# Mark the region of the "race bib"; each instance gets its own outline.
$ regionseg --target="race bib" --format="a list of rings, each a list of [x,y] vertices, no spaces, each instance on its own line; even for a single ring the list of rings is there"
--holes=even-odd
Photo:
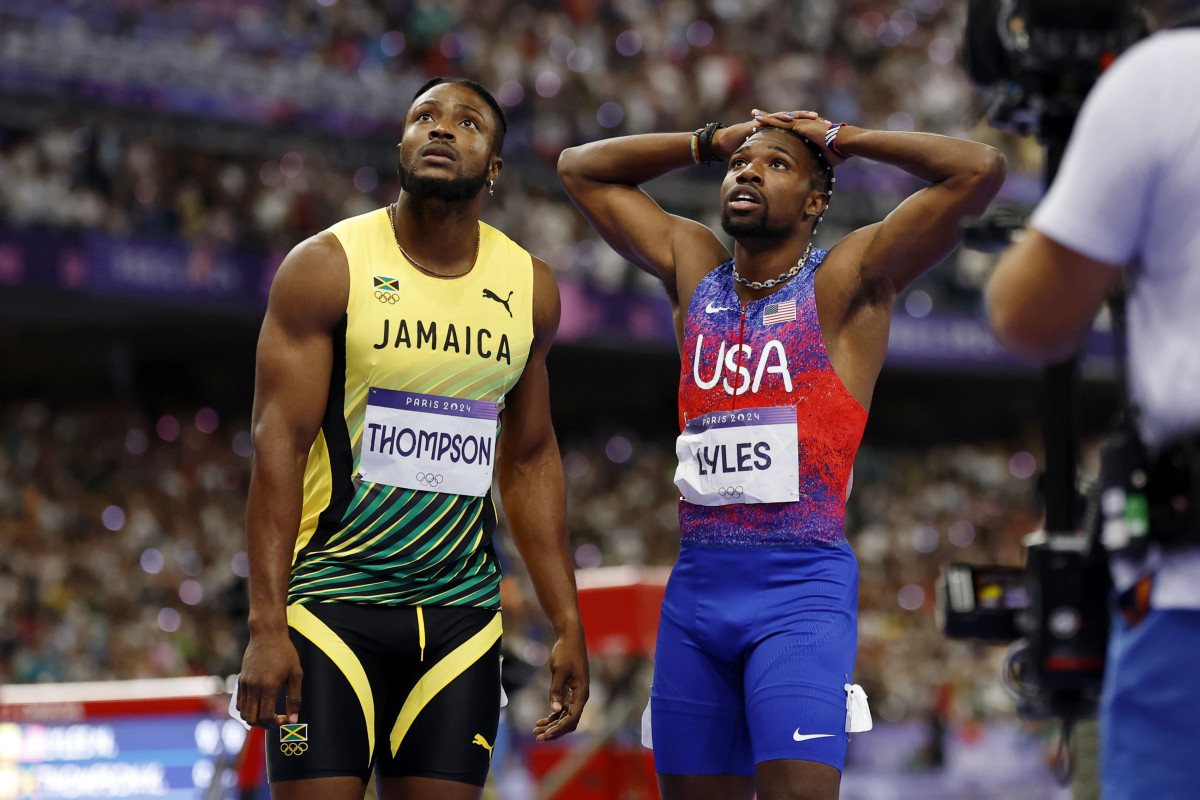
[[[489,491],[492,481],[499,404],[495,402],[420,394],[373,387],[369,389],[363,430],[359,472],[364,480],[403,488],[482,497]]]
[[[699,505],[716,506],[738,503],[766,503],[799,501],[797,425],[796,408],[788,407],[753,408],[727,412],[713,412],[688,421],[676,444],[678,463],[674,481],[686,501]]]

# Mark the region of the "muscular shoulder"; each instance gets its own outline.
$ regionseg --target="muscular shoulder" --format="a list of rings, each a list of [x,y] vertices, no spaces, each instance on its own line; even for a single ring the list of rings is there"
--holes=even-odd
[[[707,274],[730,258],[729,252],[714,233],[700,222],[676,216],[673,249],[675,268],[673,285],[664,280],[664,286],[673,305],[686,308],[699,283]]]
[[[302,317],[316,324],[330,328],[345,313],[349,292],[349,270],[345,251],[335,235],[326,231],[307,239],[295,246],[284,259],[272,281],[268,305],[269,312],[276,316],[293,319]]]

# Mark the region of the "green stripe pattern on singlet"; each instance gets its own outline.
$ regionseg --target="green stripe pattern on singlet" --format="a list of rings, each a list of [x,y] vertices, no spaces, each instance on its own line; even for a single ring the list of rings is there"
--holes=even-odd
[[[302,567],[293,571],[289,593],[299,602],[326,599],[347,602],[382,602],[388,604],[420,604],[498,607],[498,572],[486,545],[495,527],[490,495],[481,498],[406,489],[361,482],[348,509],[347,526],[327,537],[321,547],[306,550]]]

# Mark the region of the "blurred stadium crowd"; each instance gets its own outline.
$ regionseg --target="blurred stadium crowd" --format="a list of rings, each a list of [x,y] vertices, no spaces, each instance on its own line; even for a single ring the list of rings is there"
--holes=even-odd
[[[985,139],[1009,150],[1011,178],[1004,194],[1017,204],[1030,204],[1038,194],[1036,146],[999,135],[979,122],[983,104],[962,73],[959,49],[966,4],[947,0],[775,3],[768,0],[515,2],[314,0],[185,2],[181,0],[4,0],[0,6],[0,91],[12,95],[0,112],[0,214],[13,226],[80,226],[124,233],[283,250],[339,219],[383,205],[396,195],[393,145],[413,92],[431,74],[473,76],[493,89],[510,118],[505,173],[484,217],[561,271],[617,285],[645,281],[600,243],[561,195],[552,167],[563,146],[622,133],[692,129],[713,118],[730,122],[747,117],[752,109],[818,108],[825,116],[874,128],[923,130]],[[842,173],[824,234],[830,242],[857,225],[878,219],[915,186],[912,180],[892,169],[852,162]],[[679,173],[660,198],[669,208],[714,219],[716,190],[698,170]],[[969,255],[956,258],[928,280],[936,300],[973,298],[981,272]]]
[[[0,682],[59,681],[235,673],[240,663],[246,563],[243,509],[251,452],[245,419],[223,420],[209,407],[150,420],[130,405],[56,410],[30,401],[0,409],[0,538],[7,552],[0,574]],[[945,641],[933,622],[933,588],[939,565],[951,560],[1015,563],[1021,536],[1035,528],[1030,481],[1036,467],[1034,455],[1008,445],[948,445],[927,450],[874,448],[868,444],[859,454],[848,512],[848,533],[861,566],[859,675],[880,715],[893,721],[937,707],[957,721],[1011,712],[1011,704],[996,688],[998,650]],[[679,550],[672,453],[660,445],[617,434],[606,441],[564,442],[570,528],[576,563],[582,569],[619,565],[670,566]],[[547,658],[535,604],[520,602],[517,585],[506,621],[506,643],[537,666]]]
[[[43,77],[79,86],[135,84],[143,89],[137,105],[230,116],[263,125],[284,121],[334,129],[381,127],[394,132],[414,90],[431,74],[465,74],[484,80],[511,111],[521,144],[549,164],[568,143],[609,133],[694,127],[699,118],[743,118],[753,106],[783,109],[802,103],[833,117],[878,127],[956,130],[968,123],[975,100],[955,63],[965,4],[940,0],[839,3],[827,0],[781,6],[768,0],[712,0],[706,3],[639,0],[384,0],[370,4],[361,0],[5,0],[2,19],[7,60]]]

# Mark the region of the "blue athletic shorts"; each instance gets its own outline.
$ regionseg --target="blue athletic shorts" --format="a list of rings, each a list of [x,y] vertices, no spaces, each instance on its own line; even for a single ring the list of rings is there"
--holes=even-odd
[[[1119,613],[1114,613],[1101,708],[1101,765],[1104,800],[1189,800],[1200,797],[1200,690],[1195,674],[1200,660],[1200,610],[1152,610],[1138,625],[1131,627]]]
[[[651,723],[656,772],[663,774],[753,774],[756,763],[778,759],[813,760],[842,770],[847,746],[845,685],[851,682],[856,654],[858,566],[850,545],[768,549],[684,545],[667,585],[658,632],[651,706]]]

